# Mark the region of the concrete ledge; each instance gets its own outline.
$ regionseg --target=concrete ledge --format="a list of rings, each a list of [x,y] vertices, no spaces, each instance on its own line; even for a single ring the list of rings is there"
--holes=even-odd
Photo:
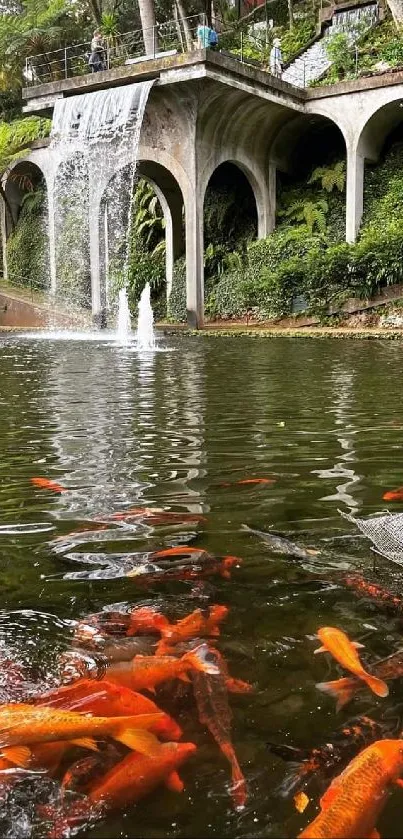
[[[314,100],[369,90],[370,89],[377,89],[397,85],[403,83],[403,71],[401,67],[394,70],[390,70],[386,72],[338,83],[333,85],[328,85],[317,88],[306,88],[307,100]]]

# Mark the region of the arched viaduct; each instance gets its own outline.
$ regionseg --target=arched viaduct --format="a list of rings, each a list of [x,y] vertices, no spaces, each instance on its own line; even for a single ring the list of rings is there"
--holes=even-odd
[[[346,239],[352,243],[356,238],[363,210],[364,161],[377,161],[388,133],[403,119],[403,73],[395,73],[309,90],[298,89],[261,71],[219,54],[198,51],[184,56],[145,62],[130,68],[119,68],[92,76],[86,76],[31,88],[24,91],[27,113],[49,113],[56,98],[114,85],[131,83],[149,78],[156,79],[149,95],[141,130],[138,152],[138,172],[153,184],[161,201],[166,221],[167,286],[169,293],[174,259],[184,251],[186,256],[188,322],[197,328],[203,324],[203,209],[205,192],[211,177],[221,163],[231,162],[241,169],[248,179],[256,201],[259,237],[265,237],[273,230],[275,222],[276,173],[297,171],[299,156],[313,129],[326,125],[334,125],[343,137],[347,164],[346,205]],[[100,210],[107,183],[100,178],[99,162],[95,153],[88,173],[91,210],[89,229],[93,315],[97,317],[103,304],[102,277],[100,252],[101,228]],[[42,173],[48,188],[49,226],[52,289],[56,288],[55,238],[53,192],[58,165],[48,147],[33,149],[25,161],[18,161],[16,166],[36,166]],[[19,192],[9,173],[5,183],[11,203],[18,204]],[[111,166],[117,169],[126,163],[117,158]]]

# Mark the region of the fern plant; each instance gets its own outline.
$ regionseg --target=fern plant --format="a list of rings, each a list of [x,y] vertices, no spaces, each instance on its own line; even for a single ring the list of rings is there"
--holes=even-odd
[[[344,190],[346,178],[346,166],[345,161],[338,161],[333,166],[321,167],[315,168],[308,182],[310,184],[320,182],[323,189],[330,193],[335,189],[341,192]]]
[[[292,223],[303,223],[311,236],[315,228],[323,235],[326,231],[326,217],[328,210],[328,203],[323,199],[316,201],[299,201],[295,202],[285,210],[280,210],[278,213]]]

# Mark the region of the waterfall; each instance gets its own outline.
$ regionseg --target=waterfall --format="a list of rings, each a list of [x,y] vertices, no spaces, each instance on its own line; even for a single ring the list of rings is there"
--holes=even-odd
[[[107,292],[113,285],[109,273],[120,261],[124,285],[127,279],[128,243],[132,195],[137,159],[137,151],[144,111],[153,80],[64,98],[56,100],[53,116],[50,151],[54,167],[52,202],[54,208],[55,244],[54,264],[56,276],[53,280],[53,289],[58,299],[66,302],[70,308],[76,305],[90,307],[92,301],[95,310],[102,310],[108,305]],[[101,212],[105,223],[100,225]],[[98,264],[100,279],[97,283]],[[113,188],[108,189],[113,179]],[[118,289],[119,281],[113,286]]]
[[[329,36],[337,34],[341,32],[351,33],[352,37],[356,37],[360,32],[370,28],[376,23],[378,16],[378,8],[376,3],[372,3],[364,6],[358,6],[352,9],[341,11],[336,11],[332,18],[332,22],[327,34]]]

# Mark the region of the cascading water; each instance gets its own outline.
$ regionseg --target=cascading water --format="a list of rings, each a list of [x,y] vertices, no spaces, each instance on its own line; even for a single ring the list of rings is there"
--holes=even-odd
[[[51,138],[51,157],[54,162],[54,174],[51,198],[55,223],[55,242],[53,290],[58,298],[73,306],[89,306],[92,300],[93,311],[100,311],[108,305],[109,265],[115,262],[116,251],[120,251],[121,271],[126,285],[133,186],[137,160],[137,150],[144,112],[152,82],[149,81],[60,99],[55,102]],[[121,177],[114,180],[114,189],[109,191],[107,206],[104,194],[113,176],[119,172]],[[103,209],[104,223],[100,232],[100,215]],[[101,250],[105,259],[100,258]],[[112,244],[107,236],[112,237]]]
[[[154,318],[150,300],[150,286],[148,282],[142,292],[138,306],[138,320],[136,336],[137,351],[155,351],[155,339],[153,327]]]
[[[129,306],[126,288],[124,288],[119,291],[118,306],[117,329],[117,340],[120,345],[126,345],[130,342],[131,336],[131,319]]]

